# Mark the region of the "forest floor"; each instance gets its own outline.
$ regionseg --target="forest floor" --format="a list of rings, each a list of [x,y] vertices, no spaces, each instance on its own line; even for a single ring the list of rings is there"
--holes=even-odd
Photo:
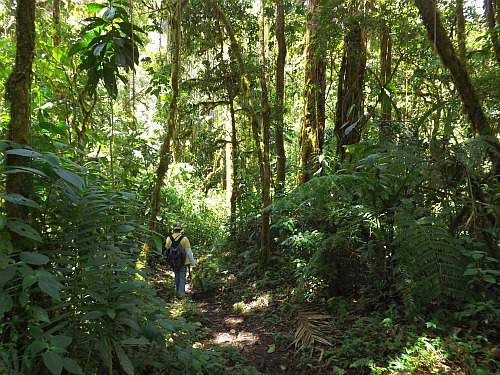
[[[283,287],[283,283],[265,283],[245,282],[249,278],[235,276],[228,270],[208,272],[202,268],[193,272],[195,278],[188,280],[187,295],[183,298],[174,297],[173,273],[161,265],[154,273],[153,281],[160,295],[167,303],[171,318],[180,318],[199,327],[189,340],[193,348],[216,354],[224,362],[223,374],[346,374],[425,374],[436,373],[459,374],[484,374],[495,373],[496,363],[487,353],[491,348],[484,346],[481,336],[473,335],[467,327],[443,326],[435,321],[418,321],[406,319],[399,311],[396,301],[380,301],[364,298],[360,300],[341,298],[332,299],[328,327],[318,326],[319,332],[310,324],[312,334],[329,339],[331,345],[316,345],[316,349],[297,350],[294,344],[294,335],[298,325],[296,308],[290,302],[293,293]],[[210,292],[200,292],[200,286]]]
[[[298,365],[293,344],[293,335],[291,322],[284,320],[280,301],[270,297],[268,293],[262,293],[257,297],[249,300],[243,296],[256,295],[251,285],[245,290],[241,289],[219,290],[215,293],[207,294],[192,292],[188,281],[186,298],[172,298],[173,280],[173,273],[164,268],[159,268],[156,273],[155,282],[161,296],[167,300],[172,299],[171,308],[177,316],[181,316],[190,321],[199,322],[200,328],[200,334],[193,343],[193,347],[204,350],[229,351],[240,353],[237,356],[231,354],[226,373],[292,374],[300,374],[305,372],[294,366]],[[256,372],[239,371],[241,363],[255,368]]]

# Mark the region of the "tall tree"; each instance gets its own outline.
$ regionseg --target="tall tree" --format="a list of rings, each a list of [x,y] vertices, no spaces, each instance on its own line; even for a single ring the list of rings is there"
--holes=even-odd
[[[438,11],[434,0],[415,0],[415,4],[419,10],[423,23],[427,30],[429,39],[432,41],[443,63],[450,72],[473,130],[476,134],[483,135],[492,148],[489,152],[492,160],[495,165],[496,174],[500,173],[500,163],[498,155],[500,148],[498,141],[494,136],[494,132],[485,115],[465,67],[456,54],[451,41],[442,24],[440,15]]]
[[[485,0],[485,8],[486,16],[490,37],[497,62],[500,66],[500,29],[500,4],[499,0]]]
[[[364,78],[366,67],[366,42],[365,33],[357,15],[349,17],[348,30],[344,40],[344,49],[339,78],[338,92],[336,109],[335,132],[337,140],[337,152],[341,159],[345,159],[345,145],[359,143],[363,124],[364,100]]]
[[[10,103],[9,140],[19,145],[30,145],[31,141],[30,96],[32,77],[32,67],[34,56],[36,30],[35,29],[35,0],[18,0],[16,11],[16,57],[14,67],[6,83],[6,98]],[[26,173],[7,174],[6,181],[6,194],[19,194],[27,198],[31,195],[32,187],[31,180]],[[6,202],[7,216],[14,218],[26,219],[28,214],[27,207]],[[6,158],[6,164],[11,167],[16,166],[24,166],[29,163],[28,158],[12,154],[8,154]]]
[[[380,92],[381,117],[380,120],[380,136],[381,140],[390,140],[392,131],[390,129],[392,117],[392,107],[391,100],[389,93],[388,85],[391,78],[392,50],[392,40],[390,32],[390,27],[388,21],[384,17],[381,22],[380,41],[380,77],[379,81],[381,87]]]
[[[259,34],[260,54],[260,75],[261,97],[261,119],[262,129],[263,151],[263,158],[262,162],[263,166],[262,185],[262,202],[263,210],[262,215],[261,238],[261,263],[267,264],[270,254],[270,211],[268,207],[271,203],[270,186],[271,177],[270,172],[270,108],[268,94],[266,71],[267,64],[266,61],[266,41],[265,18],[265,0],[261,0],[260,5],[260,30]]]
[[[415,0],[415,3],[420,12],[423,23],[427,30],[430,41],[433,43],[443,63],[449,70],[462,101],[470,122],[475,132],[481,135],[492,135],[492,129],[483,111],[468,74],[462,63],[458,58],[451,42],[442,24],[440,15],[438,11],[434,0]]]
[[[171,14],[171,36],[173,37],[171,43],[171,74],[170,78],[172,90],[172,95],[169,108],[166,133],[160,149],[159,160],[158,166],[156,172],[155,184],[153,188],[151,199],[151,207],[148,225],[151,230],[156,229],[157,217],[160,211],[160,195],[166,173],[170,162],[171,154],[171,141],[173,137],[175,126],[177,119],[177,114],[179,90],[179,74],[180,56],[181,28],[182,10],[181,6],[182,0],[174,0],[173,7]]]
[[[284,143],[284,97],[285,91],[284,87],[286,54],[287,50],[284,30],[285,22],[284,9],[283,0],[276,0],[276,36],[278,48],[278,53],[276,63],[276,105],[275,109],[276,123],[275,133],[276,145],[277,163],[276,170],[277,174],[276,193],[279,194],[283,193],[285,185],[286,171],[286,157]]]
[[[321,152],[324,139],[325,113],[325,99],[326,75],[325,52],[324,46],[321,42],[321,31],[320,14],[322,5],[320,0],[312,0],[308,2],[308,15],[309,19],[306,26],[305,49],[305,82],[304,113],[300,131],[299,142],[300,151],[299,158],[299,168],[297,176],[297,183],[302,184],[310,179],[319,166],[318,159]]]
[[[53,31],[53,45],[55,46],[59,46],[61,39],[61,25],[60,18],[61,4],[61,0],[53,0],[52,10],[53,26],[54,30]]]
[[[464,5],[464,0],[456,0],[456,6],[455,13],[457,34],[458,48],[458,54],[461,61],[466,68],[466,41],[465,28]]]

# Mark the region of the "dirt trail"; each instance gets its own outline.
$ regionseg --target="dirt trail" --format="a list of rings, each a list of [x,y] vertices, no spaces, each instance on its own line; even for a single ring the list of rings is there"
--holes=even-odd
[[[265,319],[272,313],[274,305],[264,311],[258,311],[251,313],[234,313],[233,307],[215,299],[202,299],[195,302],[201,314],[202,324],[211,331],[206,340],[202,343],[204,347],[223,346],[230,346],[238,349],[241,355],[258,369],[262,374],[292,374],[297,373],[288,367],[288,355],[290,351],[285,346],[281,347],[276,344],[274,329]]]
[[[234,308],[232,299],[220,291],[214,296],[207,296],[191,292],[189,282],[186,286],[187,294],[186,298],[196,306],[197,317],[206,333],[200,343],[202,348],[232,347],[238,350],[243,358],[255,367],[261,374],[298,374],[303,373],[292,368],[294,351],[290,346],[290,331],[292,327],[282,322],[279,316],[280,301],[270,301],[265,295],[247,303],[240,302],[240,308]],[[160,295],[168,301],[173,297],[172,287],[173,276],[167,267],[158,267],[155,274],[154,281]],[[227,369],[231,373],[231,368]]]

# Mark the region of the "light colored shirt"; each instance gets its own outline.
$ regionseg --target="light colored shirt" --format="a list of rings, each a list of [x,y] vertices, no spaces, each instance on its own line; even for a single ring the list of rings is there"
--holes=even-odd
[[[184,236],[181,240],[180,244],[186,252],[186,256],[185,265],[191,265],[194,267],[197,265],[196,261],[194,258],[190,243],[188,238]],[[172,243],[170,237],[167,237],[165,245],[166,248],[169,249]],[[176,242],[182,235],[183,234],[176,232],[178,233],[173,233],[172,236]]]

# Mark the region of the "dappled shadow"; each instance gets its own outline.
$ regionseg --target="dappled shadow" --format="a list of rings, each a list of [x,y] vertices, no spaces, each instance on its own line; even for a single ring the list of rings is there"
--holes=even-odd
[[[202,318],[202,322],[210,331],[203,343],[203,347],[207,348],[220,347],[231,347],[237,349],[241,355],[255,366],[261,373],[268,374],[286,373],[290,374],[299,373],[289,367],[288,348],[288,343],[281,345],[276,342],[277,330],[278,326],[274,326],[265,320],[274,314],[277,304],[269,304],[250,310],[244,310],[237,308],[238,304],[232,304],[212,299],[196,302]]]

